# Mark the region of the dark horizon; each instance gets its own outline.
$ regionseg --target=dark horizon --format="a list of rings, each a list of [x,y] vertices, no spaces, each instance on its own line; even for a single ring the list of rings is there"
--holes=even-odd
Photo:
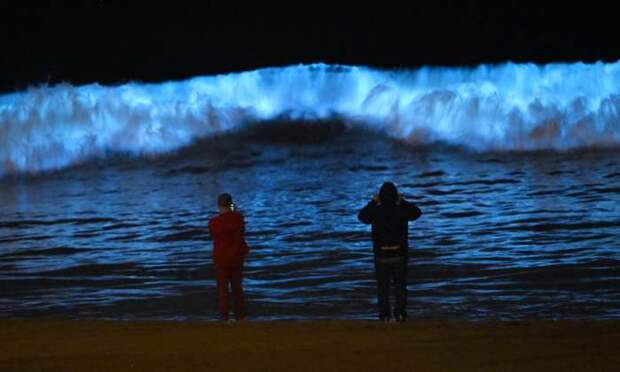
[[[3,25],[0,43],[5,46],[0,61],[0,92],[21,90],[31,85],[65,82],[80,84],[96,82],[110,84],[137,81],[151,82],[184,79],[194,76],[242,71],[265,67],[321,62],[332,64],[363,65],[381,68],[413,68],[423,66],[471,66],[503,63],[508,61],[537,63],[615,61],[620,59],[620,44],[611,40],[617,32],[614,20],[615,12],[600,4],[585,7],[566,3],[541,6],[531,2],[510,1],[498,3],[437,1],[430,4],[386,5],[379,9],[366,6],[305,4],[297,5],[258,5],[205,3],[201,6],[188,5],[171,7],[104,1],[86,1],[78,4],[48,1],[31,4],[10,1],[0,6],[0,21]]]

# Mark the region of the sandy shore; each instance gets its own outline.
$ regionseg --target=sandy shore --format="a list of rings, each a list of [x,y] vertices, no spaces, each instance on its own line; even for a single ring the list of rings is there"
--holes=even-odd
[[[178,322],[130,322],[31,320],[0,320],[0,371],[216,371],[511,371],[618,371],[620,364],[620,321],[549,321],[490,323],[424,321],[418,320],[403,325],[358,321],[292,322],[250,322],[234,324]]]

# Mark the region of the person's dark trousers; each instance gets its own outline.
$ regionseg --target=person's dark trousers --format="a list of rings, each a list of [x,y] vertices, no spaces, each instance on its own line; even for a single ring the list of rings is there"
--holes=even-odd
[[[377,285],[377,289],[379,312],[379,318],[382,320],[388,320],[393,315],[396,320],[402,321],[406,320],[407,315],[406,311],[407,301],[407,261],[405,257],[389,257],[389,258],[375,257],[375,269]],[[393,313],[390,310],[390,291],[391,283],[393,283],[394,293],[396,299]]]

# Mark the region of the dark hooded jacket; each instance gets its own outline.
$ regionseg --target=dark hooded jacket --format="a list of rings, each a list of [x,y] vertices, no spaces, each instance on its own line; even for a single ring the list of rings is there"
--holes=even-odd
[[[387,182],[381,187],[379,195],[379,202],[372,200],[365,207],[361,209],[358,215],[358,219],[363,223],[372,225],[372,231],[373,249],[376,257],[380,257],[401,256],[408,257],[408,222],[415,220],[421,216],[421,211],[415,204],[400,198],[395,186],[392,182]]]

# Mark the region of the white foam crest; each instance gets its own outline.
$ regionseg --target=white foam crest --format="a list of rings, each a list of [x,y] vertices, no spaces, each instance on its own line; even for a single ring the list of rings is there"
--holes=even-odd
[[[165,153],[187,145],[196,139],[236,128],[247,122],[287,117],[294,119],[321,119],[336,117],[369,125],[389,135],[415,144],[441,142],[483,151],[528,150],[566,150],[581,147],[614,147],[620,145],[620,62],[608,64],[506,64],[473,68],[423,68],[415,70],[378,70],[355,66],[305,65],[265,69],[241,73],[197,78],[185,81],[152,84],[130,83],[118,86],[103,86],[96,84],[84,86],[61,85],[33,88],[26,91],[0,96],[0,175],[17,172],[36,172],[66,167],[96,157],[103,157],[110,153],[126,153],[139,156]]]

